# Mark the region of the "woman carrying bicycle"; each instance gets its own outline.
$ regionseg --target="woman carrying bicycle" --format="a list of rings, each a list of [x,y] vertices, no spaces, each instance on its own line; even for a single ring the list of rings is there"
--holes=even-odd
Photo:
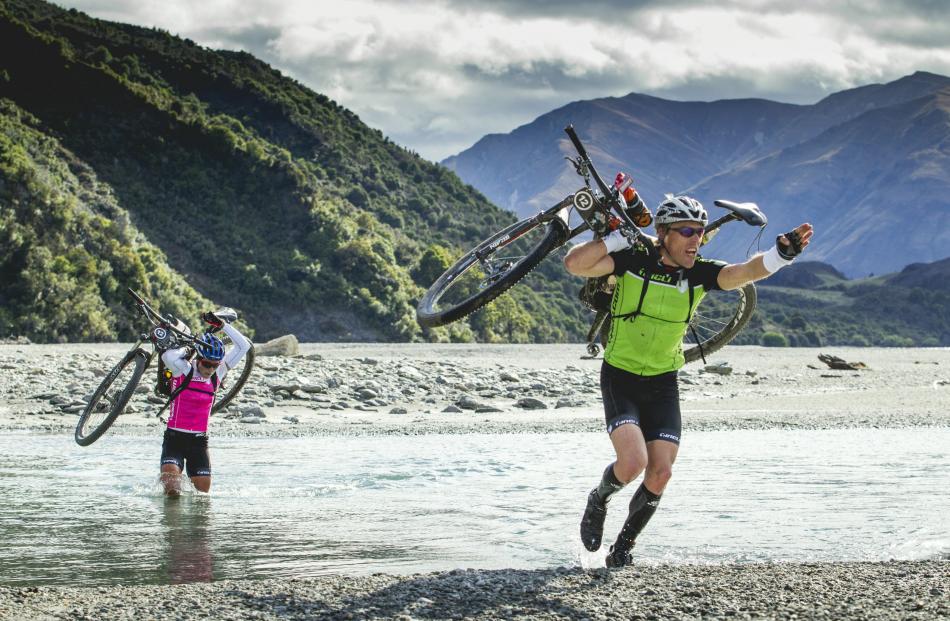
[[[628,516],[606,559],[607,567],[621,567],[632,562],[631,551],[637,537],[655,511],[670,477],[680,442],[681,426],[677,371],[684,363],[682,341],[697,306],[709,290],[732,290],[764,278],[793,261],[811,241],[812,226],[806,223],[777,238],[775,247],[743,263],[729,265],[699,257],[698,252],[708,220],[706,210],[698,200],[685,196],[668,196],[657,209],[655,218],[657,239],[648,238],[634,245],[620,230],[572,248],[563,261],[571,274],[587,277],[614,275],[617,279],[611,302],[611,326],[601,371],[601,384],[607,428],[617,459],[605,469],[600,483],[590,492],[580,528],[582,542],[590,552],[600,548],[608,500],[644,471],[644,479],[630,502]]]
[[[182,470],[186,470],[196,490],[208,493],[211,483],[211,473],[207,431],[216,391],[230,369],[234,368],[251,348],[251,343],[236,328],[212,313],[206,313],[203,318],[215,327],[223,329],[235,346],[227,353],[221,339],[209,332],[202,334],[194,343],[195,359],[190,359],[192,347],[168,349],[162,355],[162,361],[172,374],[171,386],[172,390],[171,407],[162,447],[161,462],[161,480],[167,495],[179,495]]]

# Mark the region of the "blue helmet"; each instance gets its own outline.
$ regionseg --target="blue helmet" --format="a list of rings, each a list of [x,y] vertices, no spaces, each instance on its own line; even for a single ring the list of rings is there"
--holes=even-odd
[[[203,333],[197,340],[195,345],[198,356],[204,359],[214,361],[218,361],[222,360],[225,354],[225,350],[224,345],[220,338],[210,333]]]

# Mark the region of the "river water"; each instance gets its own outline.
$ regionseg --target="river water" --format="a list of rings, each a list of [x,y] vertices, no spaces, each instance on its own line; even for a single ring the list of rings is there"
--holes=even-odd
[[[565,565],[602,566],[604,552],[623,522],[633,485],[611,504],[603,550],[590,554],[580,546],[577,531],[586,495],[613,456],[603,433],[323,437],[294,439],[212,438],[213,489],[210,495],[192,493],[166,500],[156,482],[161,438],[107,436],[88,448],[77,447],[70,437],[0,434],[0,584],[85,585],[176,583],[241,578],[302,577],[324,574],[408,573],[459,568],[541,568]],[[688,433],[669,488],[634,552],[640,564],[913,559],[948,557],[950,545],[950,429],[854,430],[824,431],[743,431]]]

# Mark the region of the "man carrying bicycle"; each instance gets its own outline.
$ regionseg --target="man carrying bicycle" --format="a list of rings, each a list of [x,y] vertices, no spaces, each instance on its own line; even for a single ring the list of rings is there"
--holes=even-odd
[[[216,391],[230,369],[234,368],[251,348],[251,343],[236,328],[213,313],[206,313],[202,318],[216,328],[221,328],[235,346],[227,353],[222,340],[209,331],[197,338],[194,345],[195,359],[191,359],[192,347],[168,349],[162,355],[162,361],[172,374],[171,387],[170,413],[163,441],[161,459],[161,478],[166,495],[180,494],[180,479],[182,471],[187,468],[187,473],[197,491],[209,492],[211,483],[211,473],[207,431]]]
[[[644,479],[630,502],[628,516],[606,559],[607,567],[622,567],[632,562],[631,552],[637,537],[652,516],[670,478],[680,442],[681,426],[677,371],[685,363],[681,343],[697,306],[708,291],[737,289],[750,282],[762,279],[791,263],[811,241],[812,227],[808,222],[777,238],[775,247],[742,263],[729,265],[699,257],[698,252],[708,220],[706,210],[698,200],[685,196],[668,196],[657,209],[655,219],[657,239],[647,237],[634,245],[621,231],[573,247],[563,261],[571,274],[588,277],[615,276],[618,280],[611,299],[611,326],[601,371],[601,385],[608,433],[617,457],[606,469],[599,484],[590,492],[580,528],[583,545],[592,552],[600,548],[607,505],[611,497],[645,471]]]

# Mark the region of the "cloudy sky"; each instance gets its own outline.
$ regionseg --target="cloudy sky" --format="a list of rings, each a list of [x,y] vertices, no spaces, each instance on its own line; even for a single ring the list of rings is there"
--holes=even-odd
[[[886,1],[882,0],[716,0],[586,0],[224,0],[52,0],[99,18],[159,27],[208,47],[245,50],[357,113],[367,123],[432,161],[464,150],[486,133],[505,133],[571,101],[638,92],[680,100],[761,97],[795,103],[813,103],[829,93],[866,83],[890,81],[920,69],[950,76],[950,2],[943,0]]]

